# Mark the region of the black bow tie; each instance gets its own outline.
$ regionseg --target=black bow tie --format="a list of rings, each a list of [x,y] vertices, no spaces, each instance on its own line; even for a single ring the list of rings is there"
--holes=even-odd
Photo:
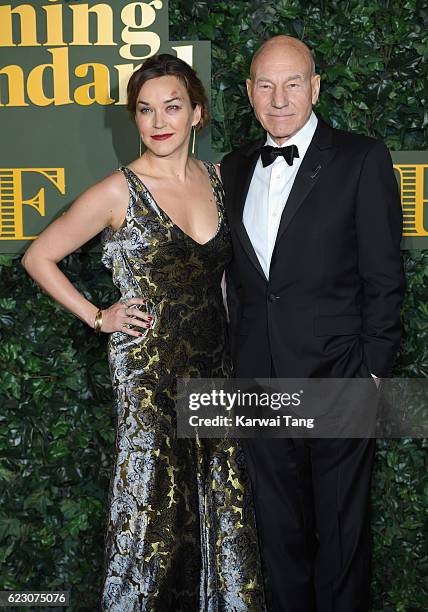
[[[263,168],[273,163],[278,156],[283,156],[285,160],[289,166],[293,165],[293,161],[295,157],[299,159],[298,149],[296,145],[291,145],[283,147],[275,147],[267,145],[261,148],[261,157]]]

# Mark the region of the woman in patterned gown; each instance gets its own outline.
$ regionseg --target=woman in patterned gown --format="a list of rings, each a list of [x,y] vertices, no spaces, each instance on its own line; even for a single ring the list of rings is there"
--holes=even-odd
[[[189,65],[168,54],[151,57],[132,76],[128,85],[128,108],[136,122],[146,152],[82,194],[64,215],[52,223],[29,248],[22,261],[27,271],[56,300],[98,331],[109,333],[108,356],[117,409],[116,457],[110,488],[100,609],[110,612],[213,612],[264,611],[265,605],[252,500],[242,452],[236,440],[177,439],[175,401],[178,377],[231,377],[231,364],[227,342],[227,323],[221,287],[222,274],[231,257],[231,244],[223,204],[223,191],[215,165],[188,157],[190,136],[208,123],[207,103],[202,84]],[[102,262],[112,270],[113,280],[122,295],[119,302],[102,311],[80,294],[57,267],[57,262],[102,230]]]

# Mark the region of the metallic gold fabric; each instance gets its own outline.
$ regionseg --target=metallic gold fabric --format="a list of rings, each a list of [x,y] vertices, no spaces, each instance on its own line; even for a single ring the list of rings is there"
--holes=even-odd
[[[177,439],[174,402],[177,377],[230,377],[231,363],[227,348],[227,328],[220,284],[223,271],[231,257],[231,244],[222,201],[222,187],[212,164],[206,164],[219,214],[217,233],[208,243],[200,245],[180,230],[157,205],[149,191],[130,169],[121,167],[129,186],[130,198],[125,222],[117,232],[108,227],[103,233],[103,263],[112,270],[114,282],[121,291],[122,298],[145,297],[154,325],[142,337],[136,338],[121,332],[112,333],[109,338],[109,364],[117,405],[116,461],[110,487],[101,609],[111,612],[140,611],[173,612],[263,611],[265,607],[251,494],[242,451],[236,441]]]

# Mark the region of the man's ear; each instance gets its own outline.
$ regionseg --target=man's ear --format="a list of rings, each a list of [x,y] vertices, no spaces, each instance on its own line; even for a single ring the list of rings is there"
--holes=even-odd
[[[246,83],[247,93],[251,106],[253,107],[252,93],[252,83],[251,79],[246,79]]]
[[[315,75],[311,77],[312,97],[312,104],[315,105],[318,99],[320,90],[320,76],[316,74],[317,75]]]

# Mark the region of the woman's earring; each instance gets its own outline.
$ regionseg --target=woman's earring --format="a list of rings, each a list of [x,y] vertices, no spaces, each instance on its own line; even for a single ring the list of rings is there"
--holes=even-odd
[[[195,126],[192,127],[193,131],[193,135],[192,148],[192,154],[194,157],[195,153],[195,146],[196,134],[196,130]]]
[[[142,154],[142,140],[140,134],[139,136],[139,154],[140,158]]]

